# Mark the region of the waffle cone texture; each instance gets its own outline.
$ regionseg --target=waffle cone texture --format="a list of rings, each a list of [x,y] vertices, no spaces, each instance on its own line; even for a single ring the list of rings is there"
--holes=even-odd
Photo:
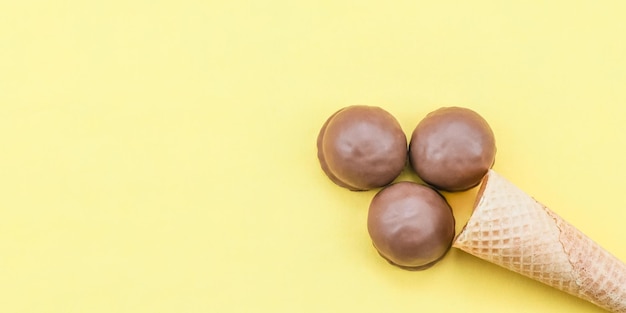
[[[454,241],[453,246],[473,255],[591,302],[611,312],[626,313],[626,265],[585,235],[542,204],[538,202],[491,169],[481,187],[474,211],[467,224]]]

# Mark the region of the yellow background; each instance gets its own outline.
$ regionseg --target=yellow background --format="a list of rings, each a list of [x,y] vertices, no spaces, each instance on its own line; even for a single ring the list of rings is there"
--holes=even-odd
[[[372,248],[365,226],[368,206],[375,191],[353,193],[333,185],[318,167],[315,143],[317,132],[327,117],[339,108],[356,103],[381,106],[397,117],[408,135],[425,114],[441,106],[466,106],[484,115],[496,133],[498,150],[495,169],[585,232],[621,259],[626,261],[626,199],[623,192],[626,185],[626,3],[622,1],[278,1],[0,1],[0,312],[603,312],[592,305],[455,250],[431,270],[410,273],[388,265]],[[446,196],[458,214],[470,206],[474,191]],[[407,172],[400,179],[415,178]]]

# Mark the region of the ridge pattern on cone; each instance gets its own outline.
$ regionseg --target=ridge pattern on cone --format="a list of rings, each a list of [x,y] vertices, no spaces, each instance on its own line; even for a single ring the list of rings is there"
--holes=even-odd
[[[626,313],[626,265],[555,213],[528,195],[491,169],[477,205],[466,226],[455,240],[453,246],[478,257],[551,286],[591,302],[612,312]]]

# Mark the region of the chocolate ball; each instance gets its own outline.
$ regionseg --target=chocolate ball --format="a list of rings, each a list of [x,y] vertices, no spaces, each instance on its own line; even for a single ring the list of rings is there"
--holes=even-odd
[[[392,115],[378,107],[358,105],[343,108],[331,116],[325,123],[321,129],[317,139],[318,156],[322,169],[331,180],[338,185],[354,191],[371,189],[388,185],[401,173],[407,161],[407,139],[398,122]]]
[[[420,178],[425,182],[441,190],[450,191],[460,191],[469,189],[479,184],[482,179],[494,164],[496,150],[494,134],[487,122],[477,113],[469,109],[460,107],[444,107],[429,113],[417,126],[412,135],[409,147],[409,156],[411,165]]]
[[[392,264],[408,270],[422,270],[430,267],[442,258],[450,248],[455,234],[455,221],[450,207],[445,199],[436,191],[430,187],[411,182],[399,182],[384,188],[374,197],[370,205],[368,215],[368,231],[374,245],[380,255]]]

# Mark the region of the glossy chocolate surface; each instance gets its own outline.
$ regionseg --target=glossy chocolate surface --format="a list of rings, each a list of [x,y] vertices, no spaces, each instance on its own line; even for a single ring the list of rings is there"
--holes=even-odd
[[[358,105],[344,108],[332,115],[321,128],[317,141],[318,157],[321,167],[329,178],[338,185],[353,190],[367,190],[384,186],[392,182],[402,171],[407,161],[407,143],[406,136],[395,118],[386,111],[378,107]]]
[[[478,185],[487,172],[494,164],[496,151],[494,134],[487,122],[477,113],[467,108],[455,107],[444,107],[430,113],[417,125],[412,135],[409,150],[410,163],[420,178],[429,184],[439,189],[447,191],[463,191]]]
[[[451,208],[443,197],[436,191],[430,187],[411,182],[399,182],[384,188],[374,197],[370,205],[368,215],[368,231],[375,247],[383,258],[387,259],[390,263],[409,270],[423,270],[433,265],[443,257],[449,249],[455,234],[455,223]]]

